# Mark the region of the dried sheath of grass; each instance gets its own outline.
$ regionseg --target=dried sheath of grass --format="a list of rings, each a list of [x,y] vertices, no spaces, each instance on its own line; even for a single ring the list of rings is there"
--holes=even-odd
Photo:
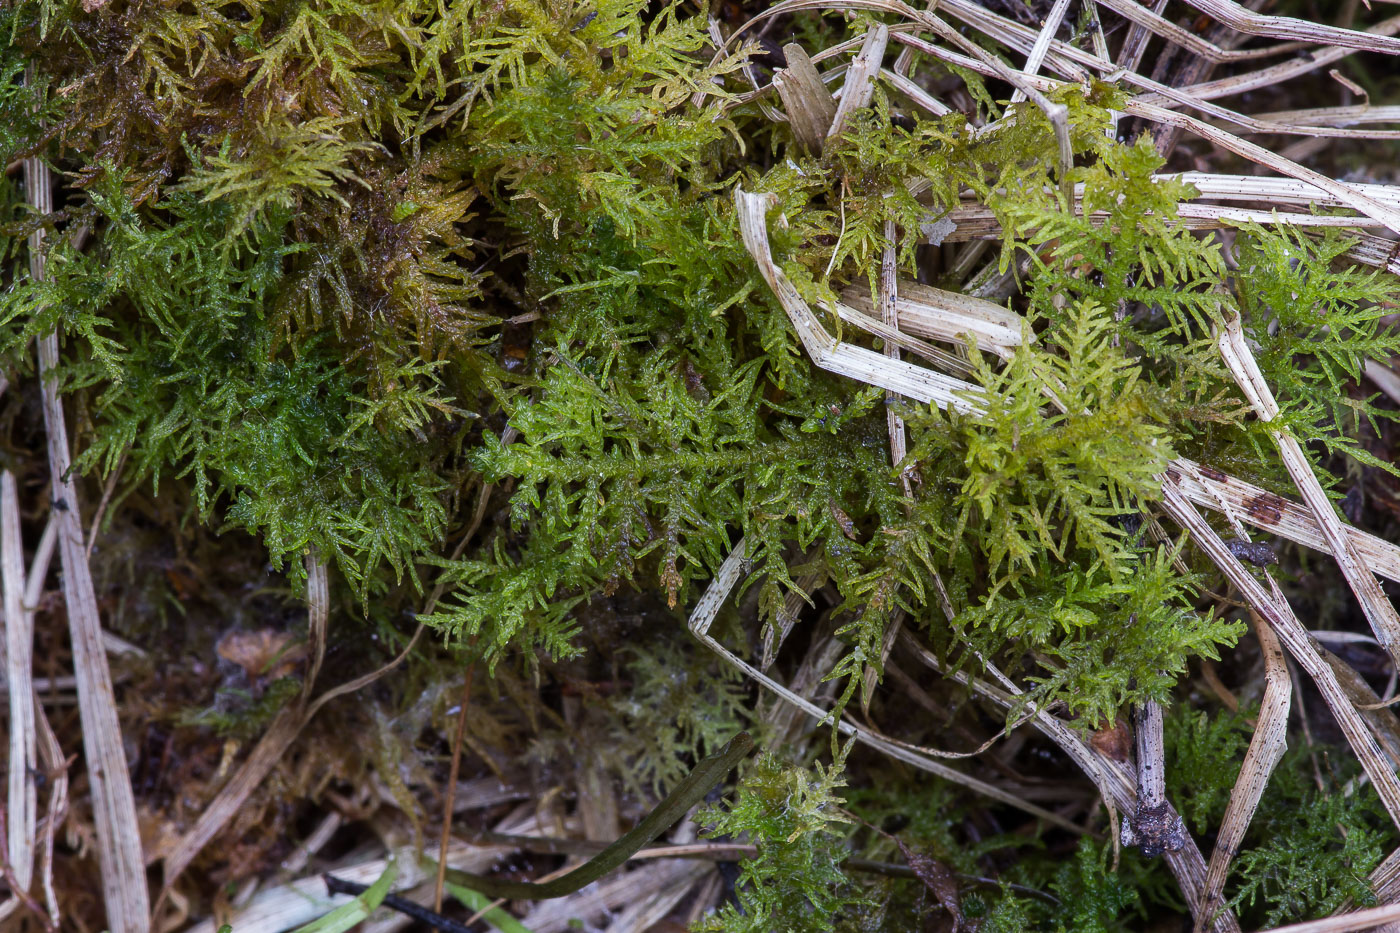
[[[14,476],[7,470],[0,474],[0,581],[3,585],[5,667],[9,705],[8,781],[7,792],[8,863],[18,887],[31,894],[37,826],[37,792],[34,779],[37,763],[35,700],[32,665],[33,656],[32,615],[23,608],[24,570],[18,499]]]

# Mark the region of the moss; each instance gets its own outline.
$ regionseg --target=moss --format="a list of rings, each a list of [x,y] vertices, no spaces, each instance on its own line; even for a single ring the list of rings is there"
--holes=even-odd
[[[26,0],[5,13],[0,71],[0,156],[42,155],[64,173],[58,213],[30,218],[5,181],[0,351],[19,362],[31,337],[58,326],[65,340],[62,388],[90,418],[79,435],[80,468],[187,502],[183,521],[256,534],[272,563],[295,576],[307,550],[332,558],[353,631],[402,638],[399,611],[441,583],[447,595],[423,622],[490,659],[570,657],[581,651],[584,611],[617,593],[639,593],[680,611],[743,535],[755,573],[743,638],[776,616],[801,573],[817,578],[845,652],[833,672],[843,703],[881,669],[882,645],[896,615],[957,666],[994,658],[1030,687],[1026,699],[1062,706],[1092,728],[1147,697],[1165,700],[1192,658],[1216,657],[1244,631],[1237,621],[1197,609],[1203,578],[1178,572],[1185,542],[1147,543],[1137,526],[1171,457],[1187,455],[1279,475],[1211,346],[1211,327],[1239,313],[1294,432],[1324,454],[1389,469],[1361,440],[1394,413],[1347,391],[1366,360],[1400,352],[1400,338],[1379,326],[1394,284],[1341,267],[1342,238],[1243,227],[1233,255],[1173,221],[1189,185],[1155,179],[1164,164],[1149,144],[1108,138],[1119,90],[1096,82],[1055,92],[1070,122],[1083,210],[1064,204],[1044,115],[961,71],[926,65],[930,79],[967,81],[965,92],[1001,129],[973,134],[964,115],[908,116],[884,91],[820,157],[802,152],[743,93],[742,55],[710,63],[705,16],[640,0],[368,3],[357,0],[90,4]],[[1001,224],[999,266],[1023,285],[1015,304],[1034,337],[1003,363],[969,348],[963,361],[987,402],[975,417],[901,403],[911,442],[906,463],[890,464],[884,394],[815,369],[743,247],[729,198],[734,185],[775,193],[774,255],[801,291],[814,300],[874,279],[883,250],[895,245],[902,275],[919,273],[918,229],[972,192]],[[745,867],[737,908],[706,921],[714,929],[820,928],[871,903],[841,869],[846,842],[832,808],[842,764],[807,772],[761,759],[732,810],[712,814],[714,832],[754,834],[762,855]],[[742,718],[746,697],[733,677],[661,639],[614,647],[631,665],[636,693],[604,714],[630,787],[659,789]],[[1268,845],[1241,857],[1237,903],[1268,905],[1269,921],[1356,895],[1376,837],[1357,827],[1340,843],[1318,827],[1365,824],[1361,805],[1298,793],[1288,797],[1317,856],[1287,876]],[[1076,905],[1059,914],[989,893],[979,895],[996,923],[1100,930],[1142,897],[1105,869],[1104,852],[1086,844],[1053,876],[1027,846],[1024,875]],[[1226,770],[1189,767],[1199,791],[1185,809],[1198,832],[1217,820]],[[1234,722],[1204,726],[1184,713],[1177,726],[1214,759],[1238,753]],[[18,238],[37,224],[52,230],[47,282],[26,278]],[[484,487],[497,509],[465,555],[446,557]],[[840,41],[865,27],[816,19],[796,27],[811,43]],[[865,799],[873,813],[900,795],[890,788]],[[65,234],[81,226],[94,236],[82,249]],[[951,621],[936,606],[939,585],[950,597]]]

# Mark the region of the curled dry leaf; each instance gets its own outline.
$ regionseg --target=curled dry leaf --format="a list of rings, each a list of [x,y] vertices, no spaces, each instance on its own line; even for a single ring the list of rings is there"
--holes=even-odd
[[[219,641],[216,650],[219,657],[244,669],[250,680],[264,679],[273,680],[289,675],[307,655],[306,644],[295,644],[292,634],[269,629],[262,629],[254,631],[237,631],[228,633]]]

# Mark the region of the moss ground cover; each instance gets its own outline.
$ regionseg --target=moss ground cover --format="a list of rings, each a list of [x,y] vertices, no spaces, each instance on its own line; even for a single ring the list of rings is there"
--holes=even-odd
[[[1216,331],[1236,317],[1311,466],[1351,521],[1392,540],[1400,485],[1392,456],[1397,408],[1364,375],[1400,352],[1394,273],[1358,263],[1354,229],[1279,225],[1262,213],[1201,225],[1189,159],[1219,171],[1249,171],[1204,143],[1165,150],[1129,116],[1132,83],[1087,75],[1021,101],[1009,82],[924,51],[888,72],[953,105],[935,113],[891,79],[817,152],[797,139],[768,85],[792,41],[814,54],[909,21],[897,8],[783,12],[716,53],[715,43],[765,8],[630,0],[194,0],[15,0],[0,13],[0,163],[40,157],[55,171],[55,212],[36,215],[17,170],[0,179],[0,344],[11,386],[0,401],[7,468],[21,478],[31,544],[43,529],[47,468],[32,341],[56,329],[85,518],[99,512],[91,557],[108,628],[144,650],[114,665],[148,860],[165,856],[307,679],[306,556],[331,568],[327,676],[337,683],[385,664],[426,624],[403,668],[328,706],[175,888],[191,919],[231,913],[329,813],[345,824],[318,859],[337,865],[368,843],[435,848],[458,711],[467,703],[462,774],[512,789],[498,800],[466,796],[463,833],[501,829],[512,801],[535,801],[531,835],[615,839],[699,761],[748,728],[764,750],[697,820],[708,838],[750,846],[738,864],[686,876],[682,895],[653,919],[704,930],[1135,929],[1190,913],[1163,862],[1118,849],[1098,793],[1055,744],[1008,725],[1047,709],[1096,749],[1113,749],[1136,706],[1165,704],[1168,793],[1207,855],[1251,736],[1262,675],[1244,611],[1217,571],[1159,510],[1162,473],[1180,457],[1296,497],[1271,441],[1218,356]],[[1306,704],[1230,877],[1226,902],[1246,927],[1304,919],[1374,899],[1368,875],[1400,841],[1319,700],[1299,683]],[[879,295],[889,277],[994,301],[1024,322],[1020,347],[1002,354],[972,338],[940,343],[947,370],[977,389],[978,411],[964,414],[898,398],[816,367],[743,243],[733,191],[770,192],[773,258],[809,305],[830,309],[851,285]],[[1082,839],[816,729],[689,638],[685,618],[741,538],[749,573],[714,629],[736,651],[827,706],[911,745],[968,751],[1006,731],[988,754],[955,764],[1085,826]],[[1354,632],[1343,659],[1383,693],[1389,671],[1328,557],[1279,543],[1277,579],[1311,628]],[[903,630],[953,670],[984,679],[993,664],[1025,692],[1001,711],[891,645]],[[76,842],[56,858],[57,903],[85,929],[102,926],[102,910],[73,880],[94,867]],[[1060,39],[1085,53],[1127,22],[1072,5]],[[1368,154],[1336,139],[1318,170],[1364,172]],[[61,606],[40,611],[40,650],[63,657]],[[1395,88],[1364,54],[1354,75],[1380,104]],[[26,236],[46,230],[47,276],[28,274]],[[824,326],[861,346],[885,347],[831,314]],[[891,462],[890,410],[907,430],[907,457]],[[1014,0],[985,10],[1039,23]]]

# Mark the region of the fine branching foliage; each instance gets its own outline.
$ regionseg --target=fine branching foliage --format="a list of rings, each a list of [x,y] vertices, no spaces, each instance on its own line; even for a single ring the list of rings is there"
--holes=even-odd
[[[860,894],[844,876],[839,866],[847,853],[841,841],[843,824],[848,822],[837,809],[842,801],[835,793],[842,783],[839,773],[844,753],[829,768],[818,764],[813,772],[784,766],[767,753],[756,761],[731,808],[701,816],[711,838],[745,831],[759,850],[757,857],[745,862],[736,887],[738,905],[728,905],[701,924],[699,930],[729,933],[761,933],[778,928],[795,931],[831,930],[841,910],[860,903]]]
[[[1170,177],[1148,138],[1122,142],[1111,133],[1124,90],[1095,80],[1050,93],[1067,110],[1075,167],[1061,180],[1050,121],[998,85],[917,57],[916,72],[961,78],[980,122],[913,111],[886,87],[817,155],[744,95],[753,49],[716,59],[704,14],[685,4],[618,0],[246,0],[161,3],[22,0],[0,18],[0,162],[39,155],[62,176],[56,214],[34,217],[12,179],[0,180],[0,348],[14,381],[32,374],[30,342],[57,327],[80,472],[117,483],[114,509],[137,490],[178,502],[183,522],[251,533],[296,585],[310,551],[337,569],[338,624],[399,641],[436,585],[444,594],[419,621],[494,668],[576,657],[586,640],[586,612],[633,593],[652,601],[646,631],[610,648],[628,695],[594,698],[589,728],[607,737],[610,774],[638,796],[661,794],[751,719],[755,701],[741,677],[678,636],[703,587],[742,538],[748,574],[714,631],[748,661],[793,592],[805,608],[792,643],[805,646],[820,613],[840,640],[827,697],[842,710],[881,676],[892,626],[902,624],[951,666],[978,677],[993,660],[1033,701],[1092,733],[1147,699],[1164,701],[1195,659],[1216,659],[1245,629],[1201,596],[1211,582],[1153,511],[1166,465],[1185,455],[1285,492],[1272,446],[1219,361],[1214,335],[1238,316],[1294,433],[1323,468],[1385,467],[1364,442],[1393,411],[1354,390],[1366,361],[1400,353],[1400,336],[1382,324],[1397,297],[1393,279],[1349,268],[1345,237],[1251,224],[1208,236],[1175,221],[1194,188]],[[1012,352],[948,344],[980,408],[964,414],[898,399],[816,367],[744,246],[732,204],[735,186],[776,196],[769,224],[774,259],[813,308],[828,309],[846,285],[878,289],[881,256],[892,247],[902,280],[917,278],[928,230],[970,194],[1001,228],[982,277],[929,283],[994,297],[1025,320],[1024,341]],[[920,884],[861,879],[842,865],[857,850],[893,859],[889,836],[856,829],[840,808],[848,748],[825,765],[800,742],[749,764],[734,803],[707,811],[709,834],[755,844],[729,902],[697,927],[713,931],[860,929],[860,917],[918,916]],[[1159,868],[1087,840],[1049,850],[977,816],[978,840],[965,839],[958,790],[866,779],[851,804],[973,877],[997,854],[1015,853],[1010,879],[1054,898],[984,884],[963,905],[984,929],[1109,930],[1170,898]],[[1234,906],[1271,924],[1366,899],[1365,874],[1383,854],[1384,823],[1338,773],[1320,790],[1304,751],[1286,758],[1230,883]],[[1185,712],[1172,716],[1173,776],[1191,830],[1216,827],[1248,735],[1235,719]],[[245,740],[295,691],[284,683],[243,719],[212,713],[187,720]],[[813,49],[862,35],[870,21],[812,17],[791,27]],[[47,279],[29,278],[22,236],[47,230]],[[890,462],[888,408],[908,425],[908,456]],[[822,323],[847,341],[880,347],[830,313]],[[563,731],[535,748],[542,758],[566,748]],[[780,680],[801,662],[780,654]]]

